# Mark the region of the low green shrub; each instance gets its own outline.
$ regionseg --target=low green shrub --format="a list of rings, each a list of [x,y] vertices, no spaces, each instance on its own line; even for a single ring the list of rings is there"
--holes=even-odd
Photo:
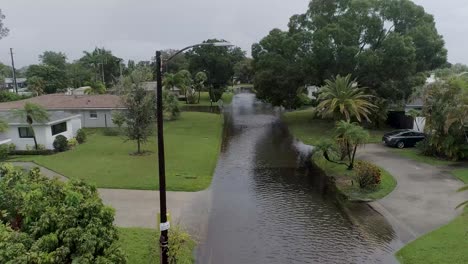
[[[103,131],[103,135],[108,136],[119,136],[120,134],[120,130],[116,128],[105,128]]]
[[[62,135],[57,135],[53,143],[53,145],[54,149],[58,152],[62,152],[68,150],[68,141],[66,137]]]
[[[0,145],[0,160],[4,160],[8,158],[10,150],[9,149],[9,145],[7,145],[3,144],[5,145]]]
[[[16,145],[14,143],[10,143],[8,146],[9,148],[9,152],[15,151],[16,149]]]
[[[79,129],[77,132],[76,137],[76,139],[79,144],[84,144],[82,143],[86,142],[87,138],[87,134],[86,133],[83,129]]]
[[[379,186],[381,182],[381,172],[380,168],[371,163],[364,161],[358,161],[355,165],[355,172],[360,188],[365,189],[373,189]]]
[[[55,151],[54,150],[50,150],[46,149],[44,150],[18,150],[10,151],[10,155],[51,155],[55,153]]]
[[[46,149],[45,145],[41,144],[37,144],[37,149],[36,149],[35,145],[31,145],[27,144],[26,146],[26,150],[30,151],[34,150],[44,150]],[[15,148],[16,150],[16,147]]]
[[[78,142],[76,138],[72,138],[68,140],[68,147],[69,149],[74,148],[77,144],[78,146]]]
[[[10,165],[0,165],[0,177],[0,209],[2,213],[0,219],[0,263],[126,263],[126,259],[118,242],[118,231],[113,224],[114,218],[114,209],[104,205],[99,197],[97,188],[80,181],[71,181],[64,183],[56,179],[51,180],[40,174],[39,168],[33,168],[30,172],[25,172]]]

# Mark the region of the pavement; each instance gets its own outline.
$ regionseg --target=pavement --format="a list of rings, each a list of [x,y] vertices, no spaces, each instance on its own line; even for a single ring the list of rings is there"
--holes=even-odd
[[[451,175],[449,170],[442,167],[438,167],[401,157],[389,150],[388,147],[378,144],[369,144],[358,151],[358,159],[367,160],[387,170],[397,181],[397,185],[395,189],[392,193],[380,200],[370,203],[372,207],[386,217],[392,225],[402,241],[406,243],[420,236],[448,223],[461,213],[462,209],[456,210],[455,207],[463,201],[468,200],[468,192],[458,193],[456,191],[465,184]]]

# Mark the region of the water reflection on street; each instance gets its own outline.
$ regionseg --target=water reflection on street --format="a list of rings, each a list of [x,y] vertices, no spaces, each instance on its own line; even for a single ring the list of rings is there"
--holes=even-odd
[[[212,202],[206,235],[201,238],[197,252],[197,263],[376,263],[395,263],[393,253],[401,244],[385,219],[364,204],[343,209],[331,193],[324,176],[317,170],[304,164],[310,151],[310,147],[296,143],[279,119],[279,113],[267,105],[256,100],[254,94],[239,94],[234,97],[232,105],[225,110],[226,128],[222,150],[211,188]]]

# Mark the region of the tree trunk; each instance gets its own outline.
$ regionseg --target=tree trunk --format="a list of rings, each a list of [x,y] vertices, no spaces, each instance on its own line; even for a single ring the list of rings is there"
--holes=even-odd
[[[141,153],[140,140],[141,139],[137,139],[137,153],[140,154]]]
[[[354,163],[355,157],[357,150],[358,145],[356,144],[354,147],[354,148],[351,160],[350,161],[350,165],[348,166],[348,170],[352,170],[354,167]]]
[[[197,101],[198,105],[200,103],[201,93],[201,89],[199,89],[198,94],[198,103]]]
[[[38,150],[38,146],[36,137],[35,132],[31,124],[30,126],[29,126],[33,134],[33,138],[35,146],[35,150]]]

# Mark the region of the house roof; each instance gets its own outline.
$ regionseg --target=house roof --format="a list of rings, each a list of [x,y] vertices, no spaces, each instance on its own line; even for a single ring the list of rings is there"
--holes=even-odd
[[[105,94],[101,95],[77,95],[55,94],[49,94],[23,100],[10,102],[0,103],[0,111],[5,111],[23,108],[26,102],[37,104],[48,110],[60,110],[83,109],[120,109],[124,108],[120,97],[116,95]]]
[[[62,111],[50,111],[48,112],[49,116],[49,120],[45,122],[39,123],[33,123],[33,125],[51,125],[69,120],[71,119],[80,117],[80,115],[72,114]],[[0,112],[0,119],[5,121],[6,122],[10,125],[27,125],[26,120],[12,112]]]

